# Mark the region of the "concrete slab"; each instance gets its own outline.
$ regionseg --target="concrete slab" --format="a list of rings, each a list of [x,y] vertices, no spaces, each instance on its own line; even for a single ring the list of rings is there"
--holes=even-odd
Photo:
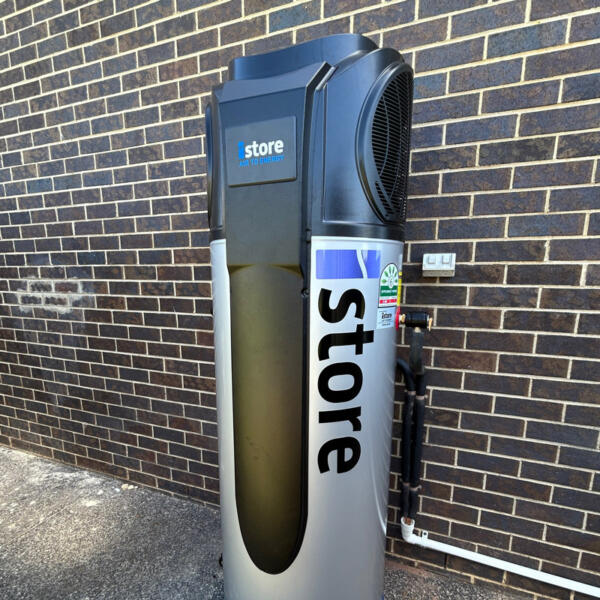
[[[222,570],[219,565],[221,546],[218,511],[147,489],[127,485],[118,480],[59,464],[13,450],[0,447],[0,599],[9,600],[223,600]],[[386,573],[386,600],[515,600],[515,596],[491,588],[471,585],[462,578],[413,569],[393,563]]]

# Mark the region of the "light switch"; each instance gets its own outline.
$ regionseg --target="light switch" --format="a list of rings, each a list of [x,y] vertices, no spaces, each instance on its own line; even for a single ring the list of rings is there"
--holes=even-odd
[[[422,267],[423,269],[423,277],[453,277],[455,274],[456,253],[441,253],[439,254],[424,254]]]

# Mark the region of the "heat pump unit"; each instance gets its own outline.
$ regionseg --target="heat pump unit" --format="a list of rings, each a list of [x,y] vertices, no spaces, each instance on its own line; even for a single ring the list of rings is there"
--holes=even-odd
[[[412,71],[395,49],[382,48],[364,36],[348,34],[328,37],[257,56],[240,57],[231,62],[228,81],[214,89],[206,114],[209,207],[216,357],[221,502],[224,543],[225,594],[226,600],[382,600],[394,389],[396,320],[399,308],[412,108]]]

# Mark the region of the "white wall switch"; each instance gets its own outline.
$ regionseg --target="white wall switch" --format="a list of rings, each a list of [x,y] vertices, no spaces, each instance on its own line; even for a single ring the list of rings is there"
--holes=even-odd
[[[456,253],[441,253],[439,254],[424,254],[422,266],[423,272],[423,277],[452,277],[455,275]]]

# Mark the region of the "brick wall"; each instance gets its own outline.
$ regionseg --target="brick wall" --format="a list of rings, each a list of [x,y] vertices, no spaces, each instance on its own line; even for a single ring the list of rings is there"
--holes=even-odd
[[[406,273],[405,305],[432,309],[436,326],[427,343],[432,385],[425,456],[425,486],[418,523],[438,539],[600,586],[600,361],[600,130],[600,11],[598,0],[408,0],[397,2],[312,0],[307,2],[172,0],[5,0],[0,3],[0,293],[0,443],[206,502],[218,503],[214,378],[206,205],[203,113],[210,87],[225,78],[229,59],[337,32],[360,32],[401,51],[417,70]],[[583,598],[569,592],[404,545],[399,539],[399,442],[395,439],[389,515],[389,551],[410,561],[445,567],[548,598]],[[421,280],[418,264],[424,251],[457,252],[457,277],[440,281]]]

